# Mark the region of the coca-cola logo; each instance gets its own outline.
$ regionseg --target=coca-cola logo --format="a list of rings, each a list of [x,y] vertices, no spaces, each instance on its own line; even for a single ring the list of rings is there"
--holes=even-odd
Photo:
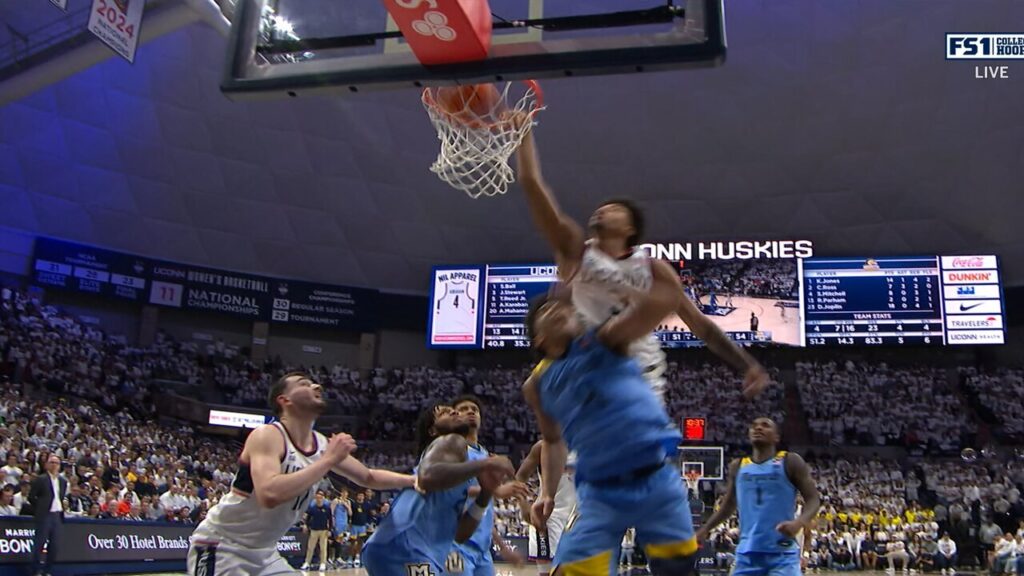
[[[974,257],[953,258],[952,262],[952,268],[980,268],[984,267],[984,258],[978,256]]]

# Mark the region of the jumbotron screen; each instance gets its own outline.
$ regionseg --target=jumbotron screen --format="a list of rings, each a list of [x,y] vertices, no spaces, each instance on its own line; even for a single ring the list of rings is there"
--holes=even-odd
[[[810,241],[741,241],[682,244],[646,244],[639,247],[650,255],[667,261],[679,275],[686,297],[733,340],[742,345],[808,346],[1001,344],[1005,341],[1004,308],[997,258],[991,255],[890,257],[876,256],[830,258],[815,255]],[[547,291],[557,279],[557,268],[550,264],[481,264],[461,266],[441,266],[433,269],[428,324],[428,347],[442,349],[496,349],[529,347],[523,323],[530,299]],[[666,349],[703,345],[676,314],[670,314],[655,332]]]

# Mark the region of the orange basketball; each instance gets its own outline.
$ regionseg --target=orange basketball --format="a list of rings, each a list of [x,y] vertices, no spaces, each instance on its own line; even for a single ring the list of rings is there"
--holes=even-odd
[[[501,99],[498,89],[492,84],[481,84],[453,87],[442,87],[437,90],[437,103],[438,107],[456,117],[469,123],[475,123],[487,118],[492,112],[496,112]]]

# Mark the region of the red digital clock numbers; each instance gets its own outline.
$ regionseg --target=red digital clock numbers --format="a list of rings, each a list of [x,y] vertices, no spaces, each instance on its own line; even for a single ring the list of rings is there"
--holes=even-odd
[[[706,425],[706,418],[684,418],[683,423],[683,431],[684,439],[688,441],[702,441],[705,439]]]

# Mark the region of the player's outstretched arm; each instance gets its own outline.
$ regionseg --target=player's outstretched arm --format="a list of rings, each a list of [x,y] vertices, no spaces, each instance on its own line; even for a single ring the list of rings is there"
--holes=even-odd
[[[737,508],[735,491],[736,487],[735,483],[740,464],[740,460],[736,459],[730,463],[728,473],[728,481],[725,493],[722,501],[719,507],[711,516],[697,531],[696,536],[698,543],[704,542],[712,530],[727,519],[730,518]]]
[[[515,480],[522,483],[527,483],[531,477],[535,474],[540,466],[541,451],[542,441],[538,441],[532,446],[530,451],[522,461],[516,473]]]
[[[563,274],[571,275],[583,251],[583,233],[581,228],[561,211],[550,189],[545,182],[541,173],[540,163],[532,130],[529,130],[524,137],[517,154],[518,179],[523,189],[532,219],[553,250],[556,258],[556,263],[563,268]],[[519,121],[531,122],[528,115]]]
[[[354,457],[350,456],[331,470],[333,472],[346,478],[361,486],[377,490],[389,490],[409,488],[414,486],[416,478],[413,476],[380,469],[370,469]]]
[[[756,396],[767,387],[770,382],[769,375],[759,362],[730,339],[726,335],[719,327],[700,311],[690,298],[684,296],[675,311],[680,318],[696,336],[703,340],[711,351],[735,369],[744,374],[743,394],[749,398]]]
[[[676,309],[683,298],[682,288],[678,277],[664,261],[651,259],[650,263],[652,274],[652,285],[648,292],[631,292],[635,304],[625,312],[614,317],[604,324],[598,332],[598,338],[610,349],[623,352],[629,344],[642,337],[649,335],[670,314]]]
[[[348,434],[337,434],[331,437],[323,456],[311,465],[292,473],[281,473],[282,444],[280,432],[269,426],[264,426],[252,432],[247,440],[243,453],[249,460],[255,495],[260,505],[266,508],[273,508],[296,498],[305,493],[315,484],[325,477],[332,467],[343,461],[356,446],[354,441]]]
[[[820,495],[810,472],[810,467],[800,455],[792,452],[787,452],[785,456],[785,467],[787,476],[800,493],[804,500],[804,506],[801,514],[796,520],[780,523],[777,530],[791,537],[795,536],[800,529],[807,528],[808,533],[812,521],[816,518],[821,506]]]

